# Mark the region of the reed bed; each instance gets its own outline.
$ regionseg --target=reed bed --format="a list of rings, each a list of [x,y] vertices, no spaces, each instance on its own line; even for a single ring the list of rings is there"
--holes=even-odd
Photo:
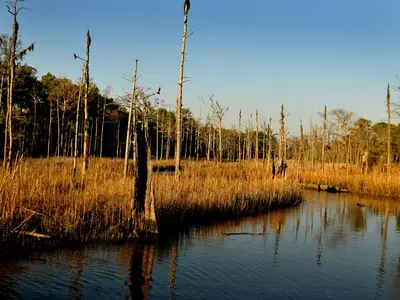
[[[131,208],[132,178],[124,179],[122,175],[123,161],[114,159],[91,159],[84,183],[77,187],[71,187],[71,173],[73,160],[65,158],[52,158],[50,159],[28,159],[22,162],[17,172],[12,175],[3,170],[0,171],[0,236],[4,245],[8,241],[28,239],[26,233],[33,233],[37,236],[50,236],[58,240],[95,241],[116,240],[126,238],[132,229]],[[264,164],[246,163],[226,163],[184,162],[179,181],[169,172],[155,174],[156,213],[163,226],[171,222],[175,223],[195,219],[204,221],[265,211],[271,208],[289,206],[302,201],[302,191],[290,180],[272,180]],[[170,165],[170,162],[161,162],[156,164],[164,167]]]
[[[345,189],[352,193],[356,193],[374,196],[379,196],[388,197],[396,199],[400,198],[400,166],[393,166],[390,175],[379,167],[378,166],[371,169],[367,174],[363,174],[361,167],[354,165],[348,166],[348,168],[344,165],[339,167],[327,164],[323,171],[321,166],[317,165],[313,168],[307,165],[301,168],[298,172],[295,167],[289,169],[288,176],[291,180],[295,180],[298,177],[300,183],[315,184],[322,184],[340,187],[341,189]]]

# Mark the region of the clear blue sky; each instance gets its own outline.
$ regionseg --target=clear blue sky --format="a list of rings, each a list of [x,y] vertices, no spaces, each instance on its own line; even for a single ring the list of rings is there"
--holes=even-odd
[[[397,84],[396,76],[400,74],[400,1],[396,0],[279,0],[255,0],[249,1],[229,0],[191,0],[192,6],[189,17],[189,31],[196,31],[188,41],[185,75],[193,78],[184,87],[184,105],[192,108],[197,115],[201,107],[204,115],[205,107],[197,98],[214,94],[221,103],[230,107],[225,124],[235,123],[240,107],[245,117],[259,108],[260,115],[278,120],[280,104],[284,104],[290,115],[287,120],[289,132],[297,133],[300,117],[307,123],[311,115],[316,122],[319,118],[317,113],[326,104],[330,108],[344,108],[374,121],[384,120],[385,116],[385,87],[388,81]],[[27,0],[24,5],[32,9],[20,14],[20,34],[24,44],[36,41],[36,51],[30,54],[26,62],[36,67],[41,75],[49,71],[58,76],[79,77],[80,64],[72,59],[72,53],[84,55],[86,30],[91,29],[92,41],[91,75],[100,88],[111,85],[115,94],[121,94],[123,89],[130,90],[130,83],[123,78],[131,75],[135,58],[140,58],[140,85],[147,87],[162,86],[162,98],[169,104],[175,104],[176,100],[183,17],[183,0],[126,0],[114,1],[92,0]],[[11,19],[5,8],[0,8],[0,32],[11,32]]]

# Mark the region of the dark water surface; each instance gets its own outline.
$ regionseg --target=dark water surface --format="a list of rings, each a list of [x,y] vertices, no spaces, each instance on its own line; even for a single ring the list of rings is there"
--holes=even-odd
[[[296,207],[267,214],[200,228],[194,228],[162,238],[155,244],[130,243],[101,245],[61,250],[48,253],[38,253],[21,260],[14,260],[0,264],[0,298],[13,299],[213,299],[400,299],[400,203],[356,196],[309,192],[308,197],[311,201]],[[224,235],[232,232],[268,233],[264,236]],[[366,208],[357,207],[358,202],[366,203]]]

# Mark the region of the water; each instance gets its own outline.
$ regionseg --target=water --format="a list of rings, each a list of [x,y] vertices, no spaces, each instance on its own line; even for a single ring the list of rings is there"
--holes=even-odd
[[[400,216],[400,203],[352,196],[310,192],[307,198],[311,201],[290,209],[277,211],[261,216],[192,229],[160,238],[156,244],[123,243],[70,248],[48,253],[36,253],[29,257],[0,264],[0,298],[13,299],[213,299],[400,299]],[[224,235],[231,232],[268,233],[264,236],[236,235]],[[357,207],[358,202],[366,203],[366,208]]]

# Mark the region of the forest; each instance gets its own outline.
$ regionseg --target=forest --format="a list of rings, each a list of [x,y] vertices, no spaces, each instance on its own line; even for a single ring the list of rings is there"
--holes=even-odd
[[[16,66],[16,77],[12,111],[13,155],[22,154],[31,157],[73,157],[75,126],[78,100],[81,87],[80,79],[57,78],[50,73],[38,78],[36,69],[25,64],[19,59]],[[359,164],[365,152],[369,152],[371,164],[386,163],[388,122],[379,122],[374,124],[369,120],[357,116],[355,112],[335,108],[327,111],[327,122],[324,141],[324,128],[317,123],[323,123],[324,117],[321,112],[321,120],[310,121],[303,125],[304,136],[288,136],[287,147],[287,159],[296,159],[300,152],[300,145],[302,141],[307,161],[320,162],[323,142],[326,155],[326,162]],[[88,97],[89,125],[89,156],[97,157],[124,158],[130,95],[123,95],[115,99],[110,97],[111,88],[107,87],[102,90],[91,80]],[[270,126],[269,119],[258,120],[256,111],[254,117],[249,116],[246,120],[241,120],[238,112],[238,125],[234,128],[222,128],[222,160],[227,161],[237,161],[256,158],[267,159],[269,151],[269,136]],[[182,118],[183,138],[182,145],[182,158],[191,159],[213,160],[219,158],[219,112],[211,109],[206,118],[196,117],[190,108],[184,108]],[[149,99],[151,142],[152,157],[156,160],[173,159],[175,152],[176,134],[175,130],[176,116],[172,105],[165,104],[154,97]],[[0,137],[0,144],[5,146],[5,118],[7,111],[7,102],[8,83],[6,66],[10,37],[4,34],[1,37],[2,45],[0,54],[2,67],[0,89],[0,128],[3,133]],[[400,125],[391,124],[391,160],[395,163],[399,163],[400,145]],[[83,153],[83,114],[79,116],[78,145],[79,153]],[[272,151],[277,153],[277,141],[279,134],[271,131]],[[152,93],[138,87],[139,94],[143,97]],[[5,148],[1,146],[0,153],[5,158]],[[213,103],[207,101],[206,109]]]

